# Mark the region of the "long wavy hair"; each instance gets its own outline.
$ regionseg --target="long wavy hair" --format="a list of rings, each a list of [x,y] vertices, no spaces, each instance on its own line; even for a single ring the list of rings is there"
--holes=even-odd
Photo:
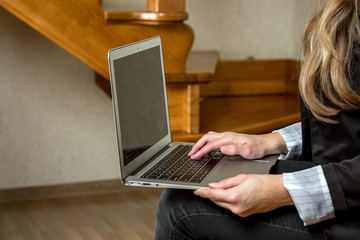
[[[321,121],[332,124],[337,123],[338,119],[335,117],[342,111],[350,111],[360,109],[360,96],[359,91],[351,78],[350,66],[354,48],[354,44],[359,42],[359,37],[358,0],[318,0],[318,5],[310,20],[307,25],[304,35],[303,44],[304,59],[299,81],[299,87],[301,95],[305,104],[315,117]]]

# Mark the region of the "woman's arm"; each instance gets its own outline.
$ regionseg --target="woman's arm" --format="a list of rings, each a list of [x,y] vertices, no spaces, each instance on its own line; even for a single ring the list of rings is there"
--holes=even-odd
[[[278,159],[284,160],[288,160],[286,159],[293,160],[297,160],[301,157],[302,151],[302,129],[301,122],[300,122],[293,124],[278,130],[274,131],[280,133],[284,140],[285,141],[288,152],[286,155],[281,155]]]
[[[329,189],[328,184],[325,178],[324,173],[321,166],[317,166],[305,170],[289,173],[283,173],[283,180],[284,186],[288,191],[297,209],[298,213],[300,217],[303,221],[306,226],[320,222],[325,220],[330,219],[335,217],[333,204]]]
[[[202,190],[194,192],[203,197],[209,198],[216,203],[229,209],[239,215],[246,216],[258,212],[269,211],[281,206],[295,204],[302,219],[305,225],[313,224],[334,217],[334,210],[328,187],[322,169],[318,166],[302,172],[288,173],[283,175],[241,175],[216,183],[210,184],[211,190]],[[237,154],[251,158],[260,157],[269,153],[287,153],[283,159],[296,160],[300,157],[301,153],[302,142],[301,123],[297,123],[273,132],[273,134],[259,135],[249,135],[226,133],[219,134],[212,132],[204,136],[194,147],[189,155],[195,158],[199,158],[208,151],[219,148],[226,154]],[[260,198],[255,200],[250,193],[252,189],[258,189],[262,189],[262,194]],[[235,198],[240,194],[247,197],[247,199],[252,199],[251,203],[244,202],[240,199]],[[228,195],[233,196],[230,203]],[[242,148],[237,145],[240,141]]]
[[[359,185],[360,181],[360,154],[351,159],[340,161],[342,162],[335,162],[322,165],[323,172],[329,187],[330,192],[333,202],[335,210],[348,210],[352,208],[360,206],[360,189]]]
[[[304,225],[311,225],[335,217],[333,204],[325,178],[320,165],[309,169],[292,173],[285,173],[281,175],[276,175],[266,174],[262,175],[248,174],[241,174],[237,176],[214,183],[209,184],[210,189],[200,189],[195,191],[195,194],[204,198],[208,198],[218,205],[227,209],[240,216],[245,217],[254,214],[268,212],[280,207],[294,204],[298,211],[300,218],[304,221]]]
[[[301,123],[299,122],[278,130],[277,130],[270,134],[256,135],[239,134],[235,133],[227,132],[222,133],[210,132],[202,137],[194,146],[192,150],[189,154],[193,159],[199,159],[208,152],[219,148],[224,154],[231,155],[237,154],[247,159],[261,158],[266,155],[273,154],[281,154],[279,159],[286,160],[284,159],[297,160],[301,156],[302,150],[302,136]]]
[[[220,148],[221,152],[227,155],[239,155],[247,159],[258,159],[264,157],[265,155],[278,154],[287,154],[288,150],[287,150],[285,142],[281,135],[277,132],[267,134],[257,135],[252,135],[242,134],[230,132],[218,133],[214,132],[210,132],[204,135],[193,147],[189,154],[192,159],[200,159],[202,156],[211,151]]]

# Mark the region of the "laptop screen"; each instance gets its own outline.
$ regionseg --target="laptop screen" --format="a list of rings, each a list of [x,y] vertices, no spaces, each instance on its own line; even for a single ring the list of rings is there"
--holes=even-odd
[[[115,79],[117,87],[116,90],[119,119],[121,127],[121,136],[124,160],[124,164],[127,165],[138,156],[167,135],[168,131],[167,126],[166,106],[162,76],[162,69],[160,53],[160,47],[158,46],[142,51],[114,60],[114,67]]]

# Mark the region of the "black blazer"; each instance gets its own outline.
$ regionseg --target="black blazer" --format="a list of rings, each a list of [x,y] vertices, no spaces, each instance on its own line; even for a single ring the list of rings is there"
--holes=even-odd
[[[327,239],[353,239],[360,236],[360,111],[349,113],[341,113],[339,117],[341,124],[331,125],[323,124],[313,117],[311,113],[302,105],[302,123],[303,145],[303,152],[301,160],[306,161],[313,161],[315,165],[321,165],[328,184],[335,211],[336,219],[322,223]]]
[[[336,219],[326,221],[322,223],[325,236],[329,239],[352,239],[359,238],[360,234],[360,111],[342,112],[337,116],[339,124],[330,125],[318,121],[304,105],[301,101],[302,130],[303,138],[303,151],[301,160],[306,161],[313,161],[315,165],[321,165],[328,184],[335,211]],[[355,47],[351,68],[351,78],[354,84],[360,91],[360,55],[358,52],[359,46]]]

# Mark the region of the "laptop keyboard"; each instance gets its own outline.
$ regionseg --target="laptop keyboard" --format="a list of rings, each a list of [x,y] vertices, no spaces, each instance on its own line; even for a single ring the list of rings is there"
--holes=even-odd
[[[168,155],[161,160],[142,176],[142,178],[151,179],[167,180],[185,182],[200,183],[224,156],[219,150],[212,151],[204,156],[199,160],[193,160],[188,156],[188,152],[191,150],[192,146],[188,145],[179,145]]]

